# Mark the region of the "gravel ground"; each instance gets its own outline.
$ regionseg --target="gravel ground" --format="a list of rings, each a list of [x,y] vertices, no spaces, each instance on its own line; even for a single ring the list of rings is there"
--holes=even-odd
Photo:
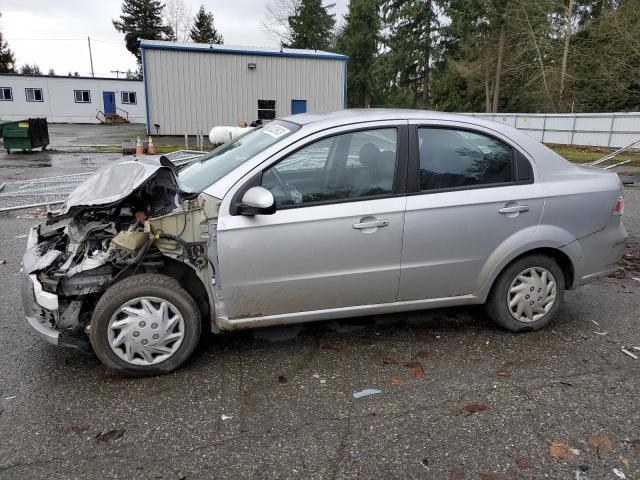
[[[502,331],[488,320],[481,308],[447,309],[232,333],[205,339],[189,364],[168,376],[125,380],[104,369],[95,357],[44,344],[34,336],[23,319],[19,287],[19,269],[28,227],[41,220],[24,211],[0,215],[0,273],[1,291],[0,411],[0,479],[70,479],[351,478],[498,479],[616,479],[615,468],[631,479],[640,479],[640,362],[622,353],[622,346],[640,346],[640,280],[639,246],[640,234],[640,188],[626,189],[627,211],[625,217],[631,247],[621,274],[569,292],[556,322],[543,331],[517,335]],[[368,388],[381,389],[379,394],[355,400],[352,393]]]

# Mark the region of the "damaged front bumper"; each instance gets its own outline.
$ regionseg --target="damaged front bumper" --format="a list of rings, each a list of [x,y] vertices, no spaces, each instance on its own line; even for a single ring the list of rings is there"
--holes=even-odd
[[[58,330],[53,326],[59,315],[59,306],[58,295],[44,290],[36,275],[31,271],[48,266],[57,256],[38,255],[35,249],[38,236],[38,227],[33,227],[29,232],[27,251],[23,258],[23,266],[22,271],[23,275],[21,289],[24,312],[28,324],[41,339],[53,345],[77,348],[86,352],[91,352],[91,345],[86,339],[73,336]]]

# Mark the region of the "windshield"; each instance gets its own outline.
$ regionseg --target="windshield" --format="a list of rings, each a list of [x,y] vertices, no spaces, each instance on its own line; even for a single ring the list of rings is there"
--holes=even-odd
[[[185,168],[179,172],[179,181],[182,187],[189,191],[200,192],[220,179],[225,175],[259,153],[297,131],[301,126],[289,122],[277,120],[249,132],[231,141],[220,146],[194,163]]]

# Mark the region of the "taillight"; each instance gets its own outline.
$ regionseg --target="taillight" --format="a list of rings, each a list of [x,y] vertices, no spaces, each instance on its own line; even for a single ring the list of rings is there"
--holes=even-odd
[[[623,196],[619,196],[617,200],[613,211],[613,215],[623,215],[624,211],[624,201]]]

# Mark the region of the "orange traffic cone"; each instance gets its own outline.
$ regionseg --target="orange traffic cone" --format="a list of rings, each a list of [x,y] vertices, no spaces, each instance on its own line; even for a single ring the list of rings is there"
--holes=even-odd
[[[144,155],[144,151],[142,143],[140,138],[138,135],[136,142],[136,148],[135,155],[138,156]]]
[[[148,141],[147,154],[150,155],[154,155],[157,153],[153,144],[152,137],[150,136],[148,137]]]

